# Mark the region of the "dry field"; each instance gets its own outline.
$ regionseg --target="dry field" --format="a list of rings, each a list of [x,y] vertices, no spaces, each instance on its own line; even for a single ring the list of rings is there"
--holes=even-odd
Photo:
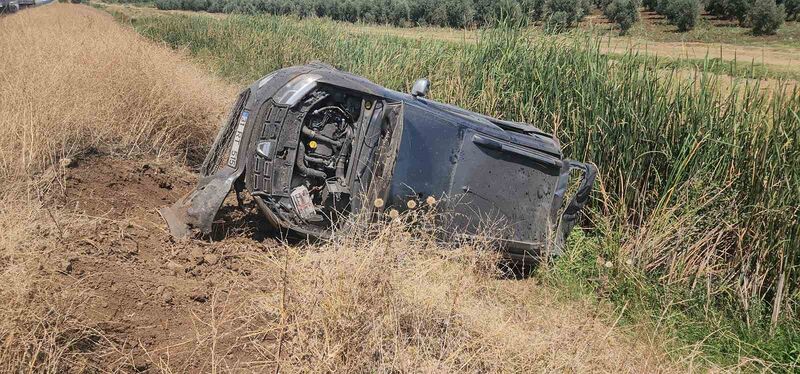
[[[389,223],[341,233],[332,242],[313,245],[290,244],[264,237],[259,215],[224,207],[225,225],[219,224],[211,240],[175,242],[170,239],[156,211],[190,189],[196,178],[190,169],[197,164],[236,90],[168,49],[148,42],[104,13],[85,6],[56,4],[0,18],[0,65],[6,69],[0,80],[0,175],[3,190],[0,209],[0,372],[220,372],[224,371],[349,372],[530,372],[547,371],[654,372],[682,370],[695,359],[687,356],[680,367],[666,358],[665,345],[657,335],[618,326],[618,311],[592,301],[565,297],[531,279],[521,281],[500,279],[483,242],[447,248],[424,235],[412,235],[404,225]]]

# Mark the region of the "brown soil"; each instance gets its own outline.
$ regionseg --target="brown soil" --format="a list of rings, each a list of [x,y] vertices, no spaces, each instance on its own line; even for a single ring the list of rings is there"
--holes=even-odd
[[[196,179],[188,172],[151,161],[114,160],[107,158],[93,157],[67,170],[65,194],[54,203],[58,208],[72,212],[72,219],[85,222],[79,232],[64,233],[64,254],[54,264],[53,274],[68,287],[79,284],[81,288],[91,290],[90,302],[79,309],[83,323],[98,331],[98,340],[109,340],[119,351],[108,356],[106,362],[86,362],[86,368],[103,369],[121,368],[136,371],[155,369],[151,363],[168,356],[165,366],[192,371],[209,369],[194,365],[208,362],[198,341],[220,310],[220,304],[234,305],[238,302],[235,288],[226,286],[248,277],[250,270],[237,254],[237,247],[259,245],[257,241],[246,237],[258,220],[228,208],[225,219],[234,224],[226,230],[244,234],[223,243],[199,241],[176,242],[171,239],[156,209],[170,204],[192,188]],[[229,352],[228,361],[239,361],[248,359],[248,350],[240,348]],[[213,344],[234,346],[236,342],[219,339]],[[95,360],[102,355],[92,355]]]

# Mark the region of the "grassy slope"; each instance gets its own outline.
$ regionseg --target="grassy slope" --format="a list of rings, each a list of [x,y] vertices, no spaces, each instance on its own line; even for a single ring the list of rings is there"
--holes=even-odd
[[[223,20],[182,16],[143,16],[130,20],[141,33],[187,51],[231,80],[249,81],[280,67],[317,58],[399,90],[421,75],[434,81],[434,98],[497,116],[531,122],[546,129],[556,129],[572,155],[599,163],[602,174],[590,232],[575,237],[577,251],[556,265],[556,282],[566,281],[626,306],[625,318],[650,321],[677,337],[685,349],[710,353],[717,362],[787,369],[798,363],[798,335],[792,316],[798,299],[797,278],[798,251],[797,196],[793,191],[798,184],[797,162],[800,100],[795,92],[762,95],[758,86],[735,86],[720,93],[712,76],[698,74],[687,82],[684,76],[647,68],[649,63],[634,56],[624,56],[611,63],[595,46],[565,41],[531,45],[525,35],[514,30],[484,33],[475,45],[385,36],[352,38],[348,26],[317,20],[302,21],[275,17],[229,17]],[[769,333],[771,308],[775,308],[778,324],[773,338]],[[783,283],[781,299],[774,298],[781,276],[792,280]]]
[[[235,90],[201,71],[168,49],[150,42],[114,22],[108,15],[84,6],[57,4],[0,18],[0,26],[12,34],[0,41],[0,60],[10,74],[0,76],[0,94],[21,99],[0,101],[2,192],[0,222],[0,372],[123,372],[147,369],[165,371],[273,371],[277,365],[285,371],[527,372],[558,371],[655,372],[675,369],[655,343],[631,337],[613,322],[618,314],[585,298],[559,299],[554,289],[537,285],[536,280],[512,281],[498,279],[484,243],[476,242],[456,248],[447,247],[396,222],[347,233],[324,245],[289,247],[253,240],[249,231],[235,232],[224,242],[170,242],[151,206],[135,206],[142,196],[126,196],[141,177],[107,170],[84,170],[78,180],[68,158],[92,164],[80,155],[91,152],[115,159],[98,165],[125,166],[144,156],[151,170],[179,169],[184,162],[193,163],[196,150],[204,150]],[[198,280],[187,272],[172,271],[163,263],[189,258],[191,252],[211,249],[246,266],[246,273],[203,267],[215,277]],[[178,283],[200,283],[210,299],[204,304],[178,293],[167,303],[160,294],[149,296],[163,278]],[[60,206],[57,201],[75,199],[67,185],[86,183],[86,203]],[[126,301],[121,312],[102,306]],[[98,206],[94,214],[83,213],[89,203]],[[144,186],[144,194],[160,187]],[[143,210],[148,218],[133,215]]]

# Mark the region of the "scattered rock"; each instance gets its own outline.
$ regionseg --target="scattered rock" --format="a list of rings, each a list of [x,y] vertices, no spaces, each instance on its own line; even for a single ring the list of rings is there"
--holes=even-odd
[[[135,358],[132,364],[134,372],[146,372],[149,368],[149,364],[143,356],[142,356]]]
[[[163,181],[159,182],[159,187],[163,189],[172,190],[173,188],[173,184],[167,181]]]
[[[70,259],[66,259],[61,262],[59,266],[59,270],[61,273],[68,274],[72,272],[73,268],[73,261]]]
[[[217,263],[219,259],[217,255],[213,254],[208,254],[202,257],[205,263],[211,266],[216,264]]]
[[[77,166],[77,162],[75,159],[71,158],[63,158],[61,159],[60,159],[59,163],[62,168],[72,168]]]
[[[171,261],[167,263],[167,268],[171,270],[173,274],[177,276],[182,274],[186,271],[185,270],[184,266],[181,265]]]
[[[204,254],[201,248],[193,248],[190,253],[191,258],[199,265],[203,262],[203,258]]]
[[[203,303],[207,301],[208,299],[208,294],[202,289],[195,289],[190,295],[190,299],[197,302]]]
[[[168,291],[165,291],[162,295],[162,301],[167,304],[171,304],[174,298],[172,292]]]

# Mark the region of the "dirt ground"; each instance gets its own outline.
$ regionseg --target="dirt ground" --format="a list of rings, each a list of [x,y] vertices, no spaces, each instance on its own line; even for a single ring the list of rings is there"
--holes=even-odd
[[[79,232],[65,233],[62,250],[50,271],[64,287],[81,287],[91,293],[80,309],[80,319],[98,332],[96,343],[107,342],[120,351],[111,353],[101,362],[84,362],[86,369],[125,367],[144,372],[160,362],[166,367],[190,371],[205,369],[194,364],[208,362],[204,351],[198,349],[212,325],[224,305],[232,305],[239,301],[233,283],[240,283],[250,275],[250,266],[237,255],[239,245],[269,249],[272,242],[261,237],[248,238],[251,229],[257,228],[258,223],[250,221],[251,217],[234,210],[227,209],[224,217],[236,227],[217,226],[217,230],[237,230],[241,234],[224,243],[199,241],[175,242],[168,234],[157,209],[172,203],[194,185],[195,177],[185,171],[156,162],[121,160],[92,156],[67,170],[65,194],[52,202],[54,208],[81,222]],[[239,345],[227,360],[236,362],[252,358],[245,347]],[[96,360],[104,355],[92,355],[90,360]],[[226,342],[216,341],[221,346]]]
[[[772,69],[779,71],[797,72],[800,65],[800,48],[794,49],[778,47],[765,47],[719,43],[683,42],[659,42],[640,40],[629,38],[609,38],[602,46],[604,52],[623,54],[630,50],[634,50],[638,53],[679,59],[684,58],[701,60],[706,59],[717,59],[725,61],[735,61],[747,64],[751,63],[768,65]]]

